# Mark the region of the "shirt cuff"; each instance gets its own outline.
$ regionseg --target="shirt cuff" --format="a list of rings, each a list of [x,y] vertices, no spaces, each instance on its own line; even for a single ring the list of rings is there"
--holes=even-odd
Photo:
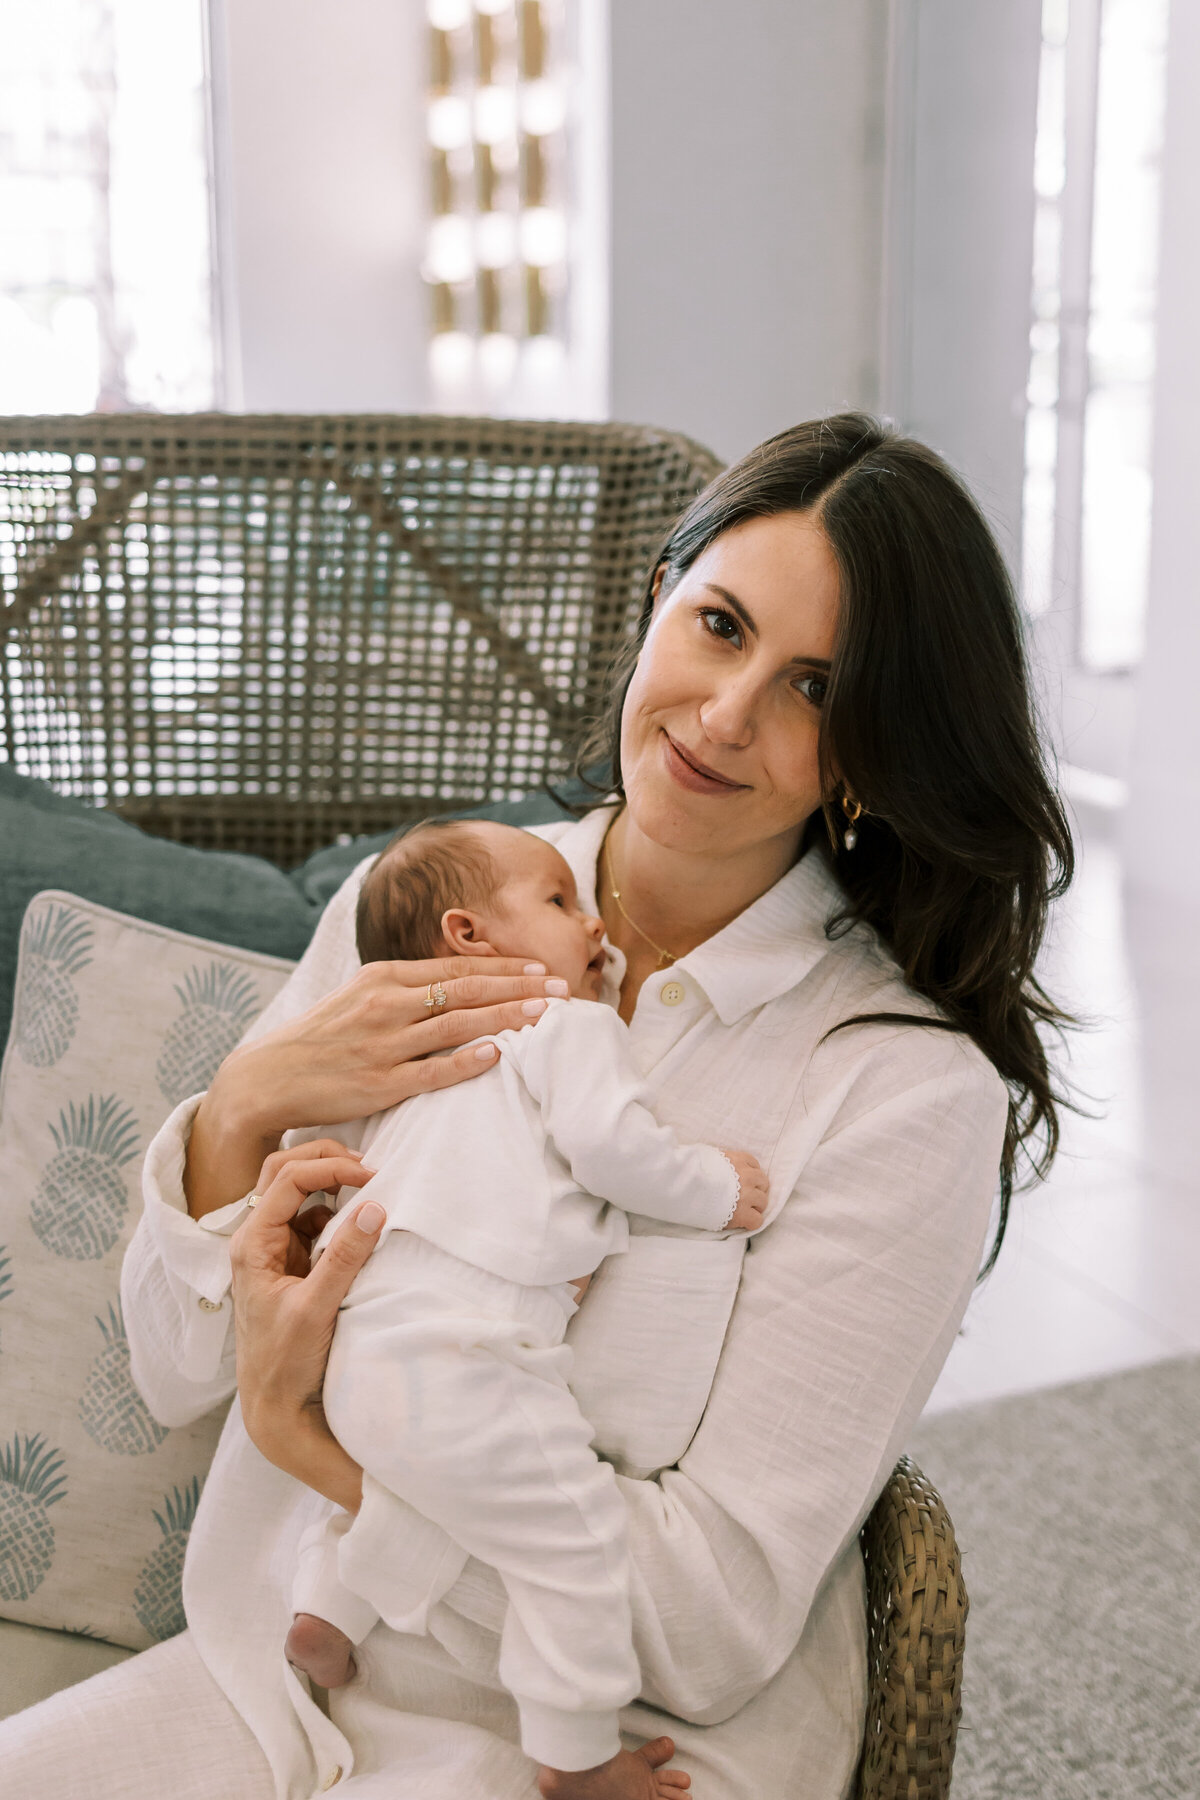
[[[231,1286],[229,1238],[247,1213],[244,1197],[197,1220],[189,1215],[183,1188],[183,1168],[192,1125],[203,1096],[198,1094],[180,1103],[164,1123],[148,1149],[143,1174],[143,1193],[146,1222],[155,1248],[167,1272],[214,1306],[222,1304]]]
[[[543,1766],[566,1772],[593,1768],[615,1757],[621,1748],[618,1711],[569,1712],[517,1696],[520,1715],[521,1746],[527,1756]]]

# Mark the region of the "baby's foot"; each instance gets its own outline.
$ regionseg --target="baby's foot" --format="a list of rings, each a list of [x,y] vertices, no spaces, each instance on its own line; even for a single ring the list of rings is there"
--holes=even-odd
[[[691,1777],[681,1770],[667,1770],[661,1767],[674,1756],[674,1742],[668,1737],[661,1737],[644,1745],[635,1753],[622,1750],[608,1762],[588,1770],[567,1772],[544,1768],[539,1772],[538,1789],[544,1800],[675,1800],[691,1786]]]
[[[297,1613],[285,1642],[285,1656],[293,1666],[320,1687],[331,1689],[347,1684],[356,1672],[352,1641],[344,1633],[327,1621],[311,1614]]]

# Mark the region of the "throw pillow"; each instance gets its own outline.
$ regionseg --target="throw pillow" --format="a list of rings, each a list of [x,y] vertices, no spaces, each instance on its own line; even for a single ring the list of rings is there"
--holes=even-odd
[[[20,939],[15,1020],[0,1076],[0,1550],[0,1615],[32,1625],[60,1628],[140,1649],[183,1628],[179,1588],[184,1546],[225,1412],[168,1431],[153,1418],[132,1383],[118,1283],[123,1252],[140,1214],[139,1167],[148,1141],[177,1101],[206,1086],[215,1068],[287,977],[292,964],[135,919],[61,891],[39,894],[29,906]],[[118,822],[93,831],[124,837]]]

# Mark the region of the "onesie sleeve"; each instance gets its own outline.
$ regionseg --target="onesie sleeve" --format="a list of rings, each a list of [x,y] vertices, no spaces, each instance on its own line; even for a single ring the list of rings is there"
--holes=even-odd
[[[544,1129],[583,1190],[626,1210],[665,1222],[717,1230],[725,1229],[737,1202],[739,1181],[733,1166],[718,1148],[705,1144],[685,1144],[653,1115],[646,1089],[634,1063],[626,1027],[612,1007],[582,1000],[553,1002],[534,1028],[518,1035],[514,1048],[527,1087],[540,1108]]]

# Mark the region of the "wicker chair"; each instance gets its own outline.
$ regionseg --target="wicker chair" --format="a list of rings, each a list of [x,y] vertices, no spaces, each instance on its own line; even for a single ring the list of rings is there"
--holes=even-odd
[[[720,466],[706,450],[675,434],[630,426],[383,417],[123,416],[0,420],[0,756],[65,793],[108,807],[155,833],[203,846],[254,852],[289,867],[332,838],[526,793],[567,774],[580,725],[598,702],[611,656],[632,625],[657,543],[678,511]],[[869,1599],[869,1702],[858,1800],[942,1800],[949,1788],[959,1711],[966,1600],[951,1522],[929,1482],[904,1458],[861,1530]]]

